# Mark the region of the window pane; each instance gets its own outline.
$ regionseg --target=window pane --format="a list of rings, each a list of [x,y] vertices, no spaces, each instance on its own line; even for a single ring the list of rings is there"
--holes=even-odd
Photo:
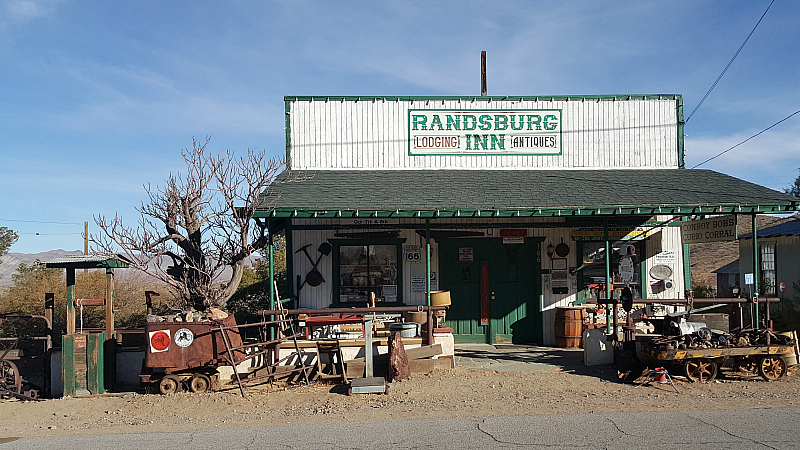
[[[368,281],[368,246],[339,246],[340,266],[340,302],[361,301],[365,301],[367,297]]]
[[[611,276],[614,290],[613,297],[618,299],[626,281],[635,298],[642,298],[641,289],[640,259],[642,244],[637,241],[627,241],[623,242],[616,242],[611,244]],[[582,271],[583,281],[583,298],[587,300],[595,300],[605,297],[605,242],[583,242],[583,251]]]
[[[776,295],[776,282],[775,259],[775,248],[774,244],[768,244],[766,245],[761,245],[760,248],[761,286],[761,290],[764,295]]]
[[[375,293],[376,302],[396,302],[398,286],[397,273],[397,245],[371,245],[367,246],[340,246],[340,302],[369,302],[369,292]]]

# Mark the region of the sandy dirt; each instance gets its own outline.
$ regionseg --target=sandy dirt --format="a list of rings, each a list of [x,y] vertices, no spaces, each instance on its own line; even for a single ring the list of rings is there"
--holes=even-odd
[[[361,421],[444,417],[639,411],[692,410],[787,407],[800,406],[800,377],[795,369],[790,369],[789,375],[777,381],[767,382],[756,376],[740,376],[733,371],[724,379],[705,384],[675,380],[680,395],[668,384],[654,384],[638,387],[613,381],[616,371],[610,365],[573,371],[556,369],[511,372],[477,371],[459,368],[419,376],[407,381],[390,384],[389,395],[347,395],[344,387],[321,384],[283,389],[265,387],[261,390],[251,388],[249,398],[241,398],[238,389],[205,394],[180,393],[168,396],[132,393],[119,396],[56,399],[39,402],[0,400],[0,437],[104,433],[124,433],[197,429],[219,427],[247,427],[344,421]]]

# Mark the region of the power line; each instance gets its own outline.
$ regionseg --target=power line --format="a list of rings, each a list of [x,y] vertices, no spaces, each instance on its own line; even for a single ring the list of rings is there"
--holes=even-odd
[[[46,236],[51,236],[72,235],[81,235],[84,233],[41,233],[35,232],[33,233],[18,233],[18,234],[23,235],[27,235]]]
[[[692,167],[692,169],[696,168],[704,164],[741,145],[758,136],[779,124],[800,113],[800,109],[785,118],[779,121],[767,128],[754,135],[714,156]]]
[[[686,120],[687,123],[694,114],[700,107],[713,90],[729,68],[750,38],[763,19],[775,0],[773,0],[764,12],[761,17],[747,37],[733,56],[729,62],[724,69],[698,104],[694,109],[689,115]]]
[[[82,225],[85,223],[69,222],[44,221],[26,220],[10,219],[6,219],[0,218],[0,221],[17,222],[29,223],[52,224],[75,225]]]

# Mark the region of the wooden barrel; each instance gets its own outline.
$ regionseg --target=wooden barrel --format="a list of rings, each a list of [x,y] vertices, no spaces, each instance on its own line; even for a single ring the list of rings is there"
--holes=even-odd
[[[557,347],[568,348],[575,348],[582,347],[582,336],[583,326],[586,316],[586,309],[579,307],[557,307],[555,318],[555,341]]]

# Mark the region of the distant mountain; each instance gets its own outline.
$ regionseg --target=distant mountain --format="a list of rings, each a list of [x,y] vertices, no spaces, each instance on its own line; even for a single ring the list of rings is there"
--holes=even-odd
[[[0,263],[0,286],[8,285],[12,284],[12,275],[16,273],[17,269],[21,263],[28,265],[33,264],[38,259],[43,262],[47,262],[60,257],[70,255],[79,255],[84,253],[81,251],[70,251],[60,249],[32,254],[20,253],[9,253],[2,257],[2,263]]]
[[[9,253],[2,257],[2,262],[0,265],[0,286],[12,285],[12,276],[17,270],[19,264],[23,263],[28,265],[32,264],[38,259],[43,262],[51,261],[57,258],[69,255],[82,255],[83,251],[68,251],[59,249],[50,251],[32,254],[20,253]],[[246,258],[245,263],[252,266],[256,260],[263,256],[257,254]],[[230,278],[231,270],[227,269],[222,272],[220,281],[224,281]]]

